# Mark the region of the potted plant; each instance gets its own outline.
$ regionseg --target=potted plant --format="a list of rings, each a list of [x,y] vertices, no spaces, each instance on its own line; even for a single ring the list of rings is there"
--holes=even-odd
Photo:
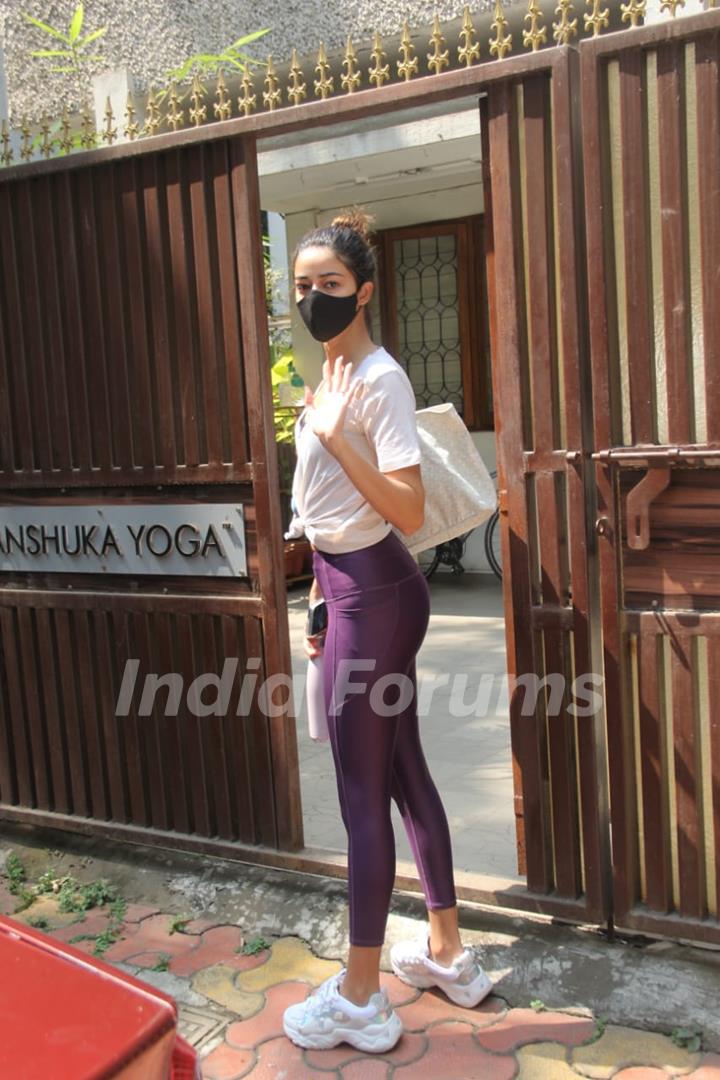
[[[294,438],[294,428],[298,413],[301,409],[303,380],[295,370],[292,353],[287,350],[280,355],[271,368],[274,418],[278,458],[282,529],[284,534],[288,529],[292,515],[291,501],[293,476],[296,462]],[[312,573],[312,551],[308,539],[284,540],[285,568],[286,580],[303,577]]]

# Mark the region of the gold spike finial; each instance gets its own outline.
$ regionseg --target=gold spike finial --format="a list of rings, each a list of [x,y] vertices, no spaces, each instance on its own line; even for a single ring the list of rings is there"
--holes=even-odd
[[[607,28],[609,25],[609,9],[601,9],[601,0],[586,0],[586,4],[593,9],[590,13],[584,13],[584,26],[586,31],[592,28],[593,36],[594,37],[599,35],[603,27]]]
[[[388,64],[384,63],[387,57],[382,47],[382,41],[379,32],[375,31],[374,36],[371,57],[374,66],[369,69],[369,81],[379,88],[386,82],[390,80],[390,68]]]
[[[670,11],[672,18],[676,17],[678,8],[684,9],[685,5],[685,0],[662,0],[661,5],[661,12]]]
[[[180,98],[177,89],[176,82],[172,80],[169,98],[170,102],[170,107],[166,115],[166,122],[175,132],[183,125],[184,119],[184,110],[180,108]]]
[[[135,122],[136,110],[133,103],[132,95],[128,92],[125,113],[125,124],[123,130],[125,137],[130,141],[134,141],[138,138],[139,132],[139,125]]]
[[[523,30],[523,43],[526,48],[531,47],[533,51],[537,51],[541,45],[546,43],[547,39],[547,28],[541,24],[542,13],[537,0],[529,0],[527,13],[524,18],[525,22],[530,22],[530,30]]]
[[[155,91],[152,85],[149,91],[146,107],[146,117],[144,126],[149,135],[153,136],[157,133],[161,123],[161,115]]]
[[[399,49],[402,54],[402,61],[397,60],[397,69],[399,77],[408,82],[412,77],[418,73],[419,67],[419,63],[418,59],[414,54],[414,47],[411,41],[410,32],[407,20],[403,23],[403,32]]]
[[[27,118],[23,118],[21,124],[21,143],[20,156],[23,161],[28,161],[32,159],[33,155],[33,148],[31,142],[30,127]]]
[[[50,137],[50,120],[48,116],[44,114],[41,121],[40,130],[42,138],[40,150],[43,157],[48,160],[52,155],[54,141]]]
[[[440,74],[444,68],[449,66],[449,51],[444,48],[445,40],[442,34],[438,15],[435,13],[430,43],[433,51],[427,54],[428,68],[435,74]]]
[[[281,90],[275,69],[272,55],[268,55],[267,62],[266,74],[264,82],[265,88],[263,95],[263,102],[267,110],[274,111],[281,103]]]
[[[307,86],[304,79],[302,70],[300,66],[296,48],[293,48],[289,74],[290,82],[288,86],[287,95],[292,105],[300,105],[307,95]]]
[[[238,99],[238,106],[241,113],[246,117],[252,113],[255,109],[257,100],[252,79],[247,68],[245,68],[241,82],[241,94]]]
[[[345,54],[342,65],[347,70],[341,76],[341,87],[349,94],[355,92],[361,84],[361,74],[358,69],[357,58],[350,35],[348,36]]]
[[[86,105],[82,115],[81,128],[81,146],[85,149],[93,149],[97,144],[97,134],[94,122],[87,105]]]
[[[629,0],[629,3],[621,3],[621,21],[630,23],[631,28],[638,27],[640,18],[644,20],[646,12],[646,0]]]
[[[229,95],[222,70],[220,70],[217,77],[215,95],[217,101],[213,103],[213,107],[214,113],[218,120],[224,121],[230,118],[232,114],[232,102]]]
[[[479,60],[481,49],[480,44],[475,40],[476,32],[472,20],[469,7],[465,5],[462,26],[459,36],[461,44],[458,49],[458,58],[459,62],[467,67],[471,66],[475,61]]]
[[[204,102],[205,94],[205,90],[197,73],[193,76],[191,96],[191,108],[189,112],[189,116],[191,121],[195,127],[199,126],[207,119],[207,108]]]
[[[64,106],[61,121],[61,133],[59,141],[59,145],[62,152],[67,154],[71,152],[73,148],[73,140],[70,134],[71,123],[68,112],[67,106]]]
[[[553,24],[553,36],[555,41],[560,45],[565,45],[569,44],[572,38],[577,35],[578,29],[578,22],[577,17],[571,18],[574,12],[574,8],[572,0],[559,0],[559,3],[555,10],[555,14],[560,16],[559,20]]]
[[[334,90],[334,83],[327,57],[324,42],[321,41],[319,48],[317,64],[315,69],[319,77],[314,81],[315,95],[320,97],[324,100],[332,94]]]
[[[495,0],[495,5],[494,18],[490,28],[495,31],[496,37],[490,40],[489,46],[491,55],[499,59],[503,59],[512,49],[512,35],[506,33],[508,27],[508,23],[505,17],[502,9],[501,0]]]
[[[10,135],[7,120],[3,118],[0,133],[0,142],[2,149],[0,152],[0,164],[7,166],[11,164],[13,160],[14,154],[13,150],[10,144]]]
[[[111,146],[117,137],[117,128],[113,126],[114,116],[109,95],[107,96],[104,114],[104,126],[102,134],[102,141]]]

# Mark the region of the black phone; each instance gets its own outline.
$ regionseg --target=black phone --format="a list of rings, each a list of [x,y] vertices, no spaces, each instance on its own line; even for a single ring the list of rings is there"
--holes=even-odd
[[[328,621],[328,616],[327,605],[324,600],[320,600],[311,606],[308,611],[306,626],[306,636],[313,637],[320,635],[327,629]]]

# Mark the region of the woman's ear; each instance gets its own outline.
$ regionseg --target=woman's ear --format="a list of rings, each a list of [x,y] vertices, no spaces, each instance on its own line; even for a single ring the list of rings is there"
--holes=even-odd
[[[370,281],[366,281],[357,291],[357,298],[359,306],[369,304],[373,294],[374,288],[374,283]]]

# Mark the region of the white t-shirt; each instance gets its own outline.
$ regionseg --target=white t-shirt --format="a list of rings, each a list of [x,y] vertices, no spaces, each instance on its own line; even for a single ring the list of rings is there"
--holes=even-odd
[[[317,549],[330,553],[343,553],[367,547],[382,540],[392,529],[392,525],[377,512],[356,488],[338,461],[323,445],[312,429],[304,410],[295,426],[297,457],[292,493],[295,514],[285,538],[290,538],[305,534]],[[406,373],[384,348],[379,347],[361,361],[351,374],[350,385],[361,379],[365,387],[350,404],[345,417],[344,434],[350,445],[383,473],[420,463],[421,455],[415,415],[416,403],[413,389]]]

